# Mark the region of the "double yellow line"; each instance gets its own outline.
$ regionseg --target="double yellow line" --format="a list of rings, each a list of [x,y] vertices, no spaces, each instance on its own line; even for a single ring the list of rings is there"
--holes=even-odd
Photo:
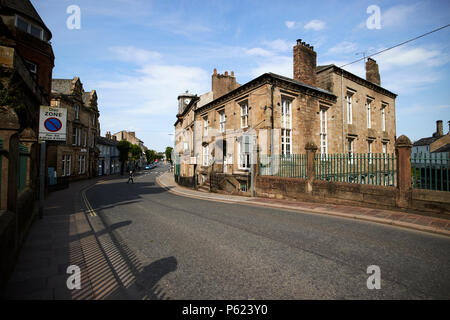
[[[84,201],[85,205],[88,210],[90,216],[92,217],[97,216],[96,212],[95,211],[90,204],[86,196],[85,191],[86,191],[85,189],[82,193],[82,197]]]

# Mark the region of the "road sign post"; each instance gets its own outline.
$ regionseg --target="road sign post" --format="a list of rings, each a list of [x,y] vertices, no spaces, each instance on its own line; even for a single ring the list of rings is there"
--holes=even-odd
[[[39,207],[39,219],[43,219],[43,212],[45,193],[45,181],[47,175],[46,168],[46,161],[47,141],[60,141],[65,142],[67,134],[66,124],[67,120],[67,109],[49,106],[41,106],[40,110],[39,129],[39,140],[41,145],[40,154],[40,184]]]

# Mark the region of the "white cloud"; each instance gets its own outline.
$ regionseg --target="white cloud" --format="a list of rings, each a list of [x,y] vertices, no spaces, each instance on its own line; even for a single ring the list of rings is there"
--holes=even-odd
[[[439,66],[445,64],[449,62],[449,55],[437,49],[427,48],[421,47],[402,46],[393,49],[382,53],[374,58],[380,61],[380,69],[385,70],[397,67],[416,65],[420,64],[424,66],[431,67]]]
[[[325,27],[325,22],[320,20],[316,20],[316,19],[308,22],[304,27],[304,29],[308,30],[311,29],[315,31],[319,31],[324,29]]]
[[[251,76],[256,77],[268,72],[274,73],[292,78],[293,72],[292,57],[279,56],[275,56],[271,58],[260,62],[259,62],[257,67],[253,68],[251,71]]]
[[[298,23],[294,21],[285,21],[285,24],[287,28],[292,29],[296,28],[298,27]]]
[[[358,46],[356,43],[345,41],[343,41],[334,46],[328,50],[328,54],[344,54],[353,53],[357,50]]]
[[[204,70],[200,68],[179,65],[147,64],[140,69],[134,72],[133,76],[118,77],[112,80],[98,82],[95,86],[103,91],[103,103],[111,107],[128,110],[132,111],[133,115],[144,115],[153,114],[160,115],[164,114],[169,115],[173,115],[177,112],[176,107],[177,103],[175,99],[178,95],[186,90],[195,93],[202,93],[207,91],[209,83],[209,74]]]
[[[154,51],[150,51],[138,48],[131,46],[117,46],[109,48],[115,55],[118,60],[129,62],[134,62],[138,64],[146,63],[160,59],[162,55],[159,53]]]
[[[273,53],[267,50],[260,48],[253,48],[251,49],[246,49],[245,52],[247,55],[254,56],[259,56],[268,57],[273,56]]]
[[[409,21],[413,21],[413,17],[416,12],[418,8],[418,4],[413,4],[411,5],[401,5],[395,6],[390,8],[385,11],[381,10],[381,27],[388,27],[401,25]]]
[[[294,46],[294,42],[290,42],[280,39],[275,39],[277,40],[268,41],[264,41],[263,44],[269,48],[275,51],[279,51],[280,52],[285,51],[292,50],[293,46]]]

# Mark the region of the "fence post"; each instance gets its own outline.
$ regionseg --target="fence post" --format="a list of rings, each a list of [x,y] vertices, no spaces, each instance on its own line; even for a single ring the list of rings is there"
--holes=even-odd
[[[315,155],[318,148],[315,143],[311,142],[310,142],[305,145],[306,155],[307,165],[306,169],[307,183],[306,189],[307,193],[312,193],[313,189],[312,186],[315,179]]]
[[[411,198],[411,190],[412,186],[411,181],[411,152],[412,144],[410,140],[407,136],[403,135],[396,140],[395,147],[395,152],[397,160],[396,170],[397,172],[397,186],[396,203],[398,207],[404,208],[409,207]]]

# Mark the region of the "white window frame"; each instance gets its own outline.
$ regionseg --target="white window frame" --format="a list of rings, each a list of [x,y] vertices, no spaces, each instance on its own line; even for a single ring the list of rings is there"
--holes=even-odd
[[[203,157],[203,166],[209,166],[209,145],[204,145],[203,148],[202,159]]]
[[[386,130],[386,109],[387,105],[386,104],[382,104],[381,111],[381,117],[382,131],[385,132]]]
[[[77,145],[78,137],[77,138],[78,132],[78,128],[74,127],[72,129],[72,145],[75,146]]]
[[[349,138],[347,139],[348,153],[349,157],[348,162],[351,164],[353,164],[354,160],[354,140],[356,139]]]
[[[241,128],[248,128],[248,117],[249,119],[248,112],[249,108],[248,107],[248,102],[247,100],[245,101],[240,103],[241,115]]]
[[[66,155],[62,155],[62,168],[61,173],[62,171],[62,177],[65,177],[66,175]]]
[[[84,155],[80,155],[79,158],[79,167],[78,174],[84,174],[86,172],[85,168],[86,156]]]
[[[368,140],[367,142],[368,148],[368,163],[371,164],[372,164],[373,160],[373,142],[372,140]]]
[[[205,137],[208,136],[208,132],[209,122],[207,115],[206,117],[203,117],[203,134]]]
[[[71,155],[69,155],[65,154],[67,155],[62,155],[62,177],[67,177],[71,175]]]
[[[353,103],[352,98],[354,94],[353,92],[349,91],[347,91],[346,99],[347,109],[347,124],[352,124],[353,117],[352,116]]]
[[[371,105],[373,101],[372,99],[368,98],[367,97],[366,104],[366,112],[367,128],[370,129],[372,128],[371,123]]]
[[[385,160],[387,156],[387,144],[388,143],[384,142],[382,144],[382,149],[383,155],[385,156]]]
[[[32,74],[37,75],[38,73],[38,64],[37,64],[34,62],[27,60],[25,60],[26,65],[28,68],[28,69]]]
[[[226,128],[226,119],[225,110],[221,110],[220,112],[219,110],[220,126],[220,131],[221,133],[225,132]]]
[[[239,156],[238,163],[238,168],[241,170],[250,170],[251,166],[251,142],[252,136],[247,134],[244,134],[238,141],[238,158]]]
[[[292,99],[284,97],[282,97],[281,110],[281,154],[284,156],[288,156],[292,154]]]
[[[328,153],[327,134],[327,109],[325,108],[320,108],[320,152],[321,156],[326,158],[326,157]]]

